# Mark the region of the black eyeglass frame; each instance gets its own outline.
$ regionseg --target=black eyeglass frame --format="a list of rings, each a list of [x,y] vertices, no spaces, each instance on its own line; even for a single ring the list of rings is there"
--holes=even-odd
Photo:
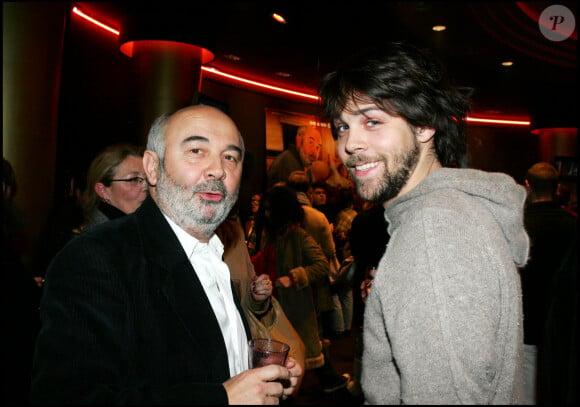
[[[147,179],[142,177],[137,176],[137,177],[128,178],[124,179],[112,179],[108,181],[111,182],[121,182],[119,181],[125,182],[129,182],[136,185],[141,185],[147,182]]]

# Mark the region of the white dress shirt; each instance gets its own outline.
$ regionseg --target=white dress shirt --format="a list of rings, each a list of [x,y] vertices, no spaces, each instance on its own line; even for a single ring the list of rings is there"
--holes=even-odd
[[[227,351],[231,378],[249,368],[249,351],[246,333],[241,317],[235,305],[233,296],[229,269],[226,263],[222,260],[224,247],[218,236],[214,234],[207,243],[203,243],[189,234],[169,218],[164,215],[178,238],[203,286],[218,322],[223,336]]]

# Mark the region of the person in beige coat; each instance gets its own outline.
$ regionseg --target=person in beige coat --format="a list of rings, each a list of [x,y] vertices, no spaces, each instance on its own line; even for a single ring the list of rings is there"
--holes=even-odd
[[[329,264],[322,249],[310,234],[301,226],[304,216],[304,210],[297,200],[295,191],[285,185],[276,185],[263,195],[259,219],[265,232],[262,236],[266,240],[258,244],[262,249],[252,258],[257,274],[267,273],[275,286],[274,296],[278,299],[287,316],[305,344],[306,350],[305,370],[314,370],[324,392],[330,393],[346,387],[350,376],[337,374],[329,359],[325,357],[318,322],[318,314],[315,297],[315,287],[318,282],[328,278]]]

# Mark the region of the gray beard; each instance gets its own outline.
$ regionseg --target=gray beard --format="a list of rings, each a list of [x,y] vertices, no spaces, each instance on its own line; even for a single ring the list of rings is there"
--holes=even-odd
[[[399,164],[398,169],[394,172],[388,172],[387,161],[384,157],[385,171],[382,176],[376,179],[365,181],[361,181],[355,177],[353,165],[362,160],[352,157],[347,162],[347,167],[351,173],[351,177],[355,182],[358,194],[363,200],[374,203],[383,203],[397,196],[408,181],[419,160],[420,153],[418,144],[416,142],[414,147],[406,153],[395,157],[395,162]]]
[[[238,191],[233,195],[229,195],[221,180],[212,180],[190,187],[177,184],[169,174],[162,168],[159,175],[159,179],[155,189],[159,205],[170,218],[178,225],[189,233],[194,232],[198,236],[209,239],[218,227],[227,217],[238,197]],[[220,191],[224,196],[224,200],[217,202],[204,200],[195,194],[200,191]]]

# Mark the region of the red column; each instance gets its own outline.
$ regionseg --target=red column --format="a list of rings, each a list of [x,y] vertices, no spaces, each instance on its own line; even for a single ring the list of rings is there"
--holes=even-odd
[[[141,105],[139,129],[145,143],[149,128],[154,119],[160,115],[189,105],[195,102],[201,88],[201,66],[214,59],[214,53],[210,50],[213,46],[212,28],[208,22],[215,13],[211,8],[200,8],[192,20],[191,10],[179,10],[172,6],[154,6],[147,7],[142,5],[127,9],[119,40],[121,51],[134,59],[135,75],[138,82],[138,94]]]
[[[132,52],[138,82],[139,96],[141,103],[140,133],[145,141],[150,126],[153,120],[162,113],[171,112],[179,108],[192,104],[195,100],[201,88],[201,66],[209,60],[213,59],[213,54],[202,48],[194,45],[170,41],[152,40],[134,41]]]

